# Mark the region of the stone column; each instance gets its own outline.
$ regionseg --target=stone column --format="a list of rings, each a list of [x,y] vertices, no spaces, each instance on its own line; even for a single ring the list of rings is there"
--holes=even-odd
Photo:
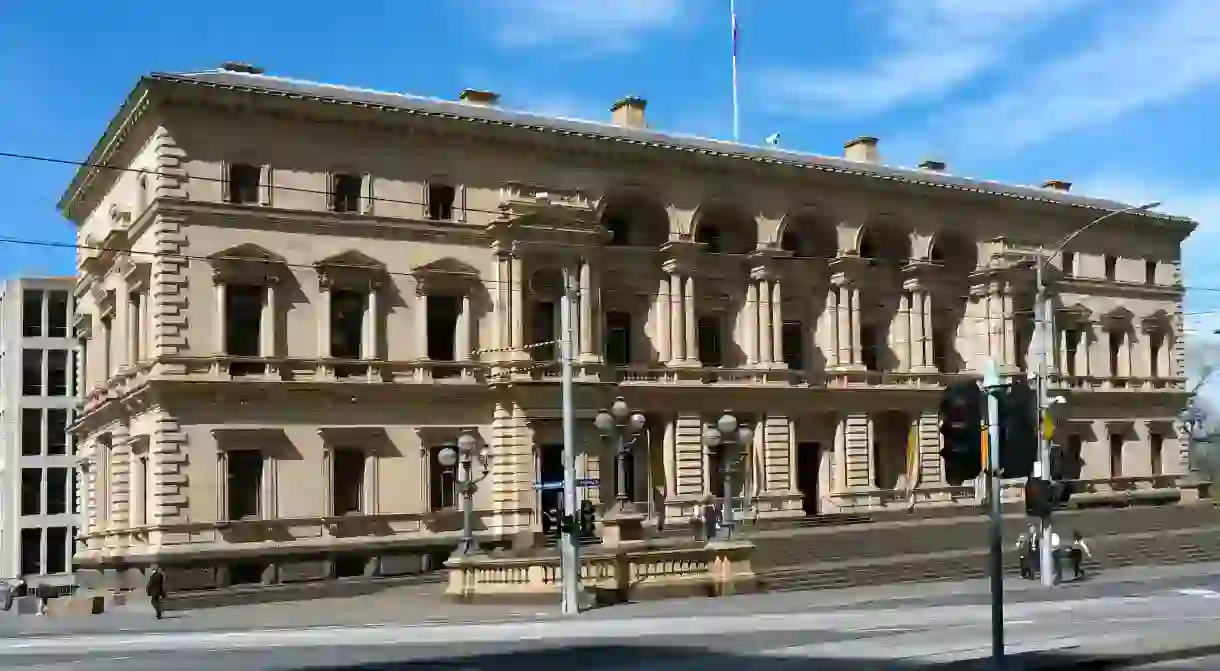
[[[677,496],[677,453],[676,422],[674,416],[669,416],[664,419],[663,440],[662,447],[665,484],[665,500],[670,501]]]
[[[497,250],[495,254],[495,261],[493,268],[491,294],[493,298],[491,326],[492,330],[490,347],[493,351],[488,353],[491,360],[500,360],[504,358],[503,353],[493,350],[501,350],[509,345],[506,340],[509,329],[507,323],[508,304],[506,287],[508,280],[506,264],[502,254]]]
[[[892,347],[896,351],[898,360],[898,371],[903,372],[910,371],[914,365],[914,355],[912,343],[912,322],[913,312],[912,307],[913,297],[911,292],[904,290],[899,295],[899,307],[895,322],[891,322],[891,335]]]
[[[145,359],[150,357],[152,341],[151,333],[153,329],[149,317],[150,313],[148,304],[152,297],[151,291],[145,290],[141,295],[138,320],[139,323],[137,336],[140,347],[140,358]]]
[[[471,300],[469,290],[461,295],[461,305],[456,327],[457,331],[455,340],[457,352],[455,358],[459,361],[469,361],[475,358],[472,352],[473,320]]]
[[[913,323],[915,330],[914,336],[916,356],[915,365],[918,370],[932,372],[936,370],[936,364],[934,356],[934,346],[932,340],[934,334],[932,304],[932,298],[930,292],[921,287],[913,292],[918,311]]]
[[[318,357],[324,359],[331,358],[330,338],[331,320],[331,294],[329,284],[320,284],[318,300]],[[417,302],[417,307],[423,304]]]
[[[770,311],[771,315],[772,329],[771,333],[773,356],[773,364],[785,369],[782,338],[783,330],[783,301],[779,279],[772,279],[772,286]]]
[[[839,311],[838,302],[840,293],[838,287],[832,284],[827,291],[826,300],[826,306],[818,318],[819,323],[817,339],[826,359],[826,368],[831,369],[838,368],[841,364],[841,353],[839,339]]]
[[[699,357],[697,331],[697,317],[695,295],[694,277],[687,275],[683,282],[684,289],[683,293],[686,351],[688,365],[700,366]]]
[[[655,302],[654,317],[656,325],[656,347],[658,363],[665,364],[671,361],[673,354],[672,340],[673,324],[672,303],[670,289],[670,275],[664,274],[659,282]]]
[[[380,312],[378,282],[372,282],[367,291],[365,324],[364,325],[364,345],[362,349],[362,358],[368,360],[378,358],[378,328]]]
[[[276,327],[276,313],[277,309],[276,292],[276,282],[270,280],[265,286],[264,302],[260,322],[260,355],[264,357],[275,357]]]
[[[427,317],[428,295],[424,293],[417,292],[413,308],[413,327],[416,334],[416,340],[418,351],[416,358],[420,360],[424,360],[428,359],[429,343],[427,332]]]
[[[584,362],[595,362],[601,359],[600,339],[601,334],[600,289],[598,275],[588,259],[583,259],[580,264],[579,274],[580,282],[580,360]]]
[[[143,331],[141,327],[140,318],[141,307],[143,303],[141,295],[137,292],[131,292],[128,297],[126,312],[127,336],[127,353],[128,365],[133,365],[139,362],[141,357],[141,348],[140,343]]]
[[[215,351],[218,355],[227,353],[226,341],[227,327],[226,318],[227,286],[224,280],[218,278],[215,283],[215,304],[214,325]],[[109,354],[106,358],[106,378],[109,378]]]
[[[756,283],[758,288],[760,325],[758,331],[758,336],[760,343],[759,365],[763,368],[771,368],[775,362],[774,340],[772,333],[774,326],[773,322],[772,303],[773,299],[771,282],[765,278],[759,278]]]
[[[669,290],[672,340],[670,365],[682,365],[687,361],[686,315],[682,276],[677,274],[669,274],[670,292]]]
[[[759,288],[757,283],[751,280],[748,285],[745,303],[745,343],[746,365],[753,366],[759,363],[759,342],[760,338],[759,315]]]
[[[510,277],[510,313],[511,317],[510,340],[509,346],[513,349],[514,358],[527,358],[528,354],[523,349],[525,342],[524,305],[524,265],[521,258],[515,254],[509,259]]]

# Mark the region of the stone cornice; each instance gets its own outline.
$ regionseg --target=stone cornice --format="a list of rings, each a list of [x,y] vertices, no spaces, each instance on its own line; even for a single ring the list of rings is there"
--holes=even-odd
[[[763,168],[772,180],[785,174],[776,170],[799,169],[865,179],[870,187],[894,182],[922,188],[932,188],[991,199],[999,198],[1095,212],[1107,212],[1124,207],[1123,203],[1050,192],[1045,189],[997,184],[948,175],[848,161],[840,158],[799,154],[737,144],[670,135],[649,130],[545,117],[540,115],[301,81],[220,71],[194,74],[153,74],[142,78],[89,158],[91,162],[104,162],[123,142],[122,131],[132,125],[149,96],[181,102],[213,101],[221,106],[229,96],[233,106],[275,108],[279,117],[308,117],[315,114],[332,117],[347,117],[369,125],[428,126],[435,132],[452,132],[467,135],[508,129],[518,134],[517,141],[544,147],[581,147],[581,140],[604,146],[618,160],[657,149],[671,155],[660,160],[671,162],[674,151],[701,161],[709,169],[732,166],[732,172],[740,175],[741,167]],[[1183,238],[1197,225],[1190,219],[1152,213],[1130,215],[1179,230]],[[72,208],[80,198],[82,183],[96,172],[92,168],[82,169],[61,201],[61,209]],[[602,149],[585,150],[600,154]],[[687,163],[685,170],[698,164]]]

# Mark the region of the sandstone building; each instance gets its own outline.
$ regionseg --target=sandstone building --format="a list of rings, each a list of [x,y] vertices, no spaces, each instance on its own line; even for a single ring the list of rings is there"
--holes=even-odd
[[[213,72],[151,75],[140,79],[89,158],[68,189],[61,206],[80,231],[76,332],[86,393],[78,424],[81,501],[88,520],[75,559],[81,566],[138,565],[156,557],[203,585],[413,571],[415,552],[457,529],[453,475],[437,464],[437,450],[471,431],[491,461],[476,497],[477,525],[492,537],[538,526],[554,495],[534,484],[559,480],[561,431],[556,339],[562,270],[574,278],[580,475],[598,481],[584,495],[594,501],[613,498],[611,452],[591,418],[619,394],[649,418],[628,469],[631,498],[670,520],[686,518],[707,494],[719,495],[722,451],[703,447],[701,433],[727,408],[757,429],[739,478],[746,507],[763,517],[905,506],[896,488],[906,472],[908,435],[919,443],[919,503],[950,506],[971,489],[942,479],[936,410],[942,384],[994,357],[1007,375],[1024,374],[1033,330],[1031,252],[1124,205],[1073,195],[1065,182],[1019,187],[952,176],[936,161],[905,170],[881,164],[875,139],[859,138],[839,157],[814,156],[649,131],[642,99],[616,102],[606,123],[563,120],[506,110],[493,93],[468,90],[455,102],[272,77],[251,66],[231,64]],[[1180,249],[1193,221],[1143,213],[1119,216],[1074,241],[1052,270],[1057,309],[1054,386],[1067,400],[1058,438],[1071,448],[1081,480],[1168,486],[1183,466],[1170,422],[1183,402]]]

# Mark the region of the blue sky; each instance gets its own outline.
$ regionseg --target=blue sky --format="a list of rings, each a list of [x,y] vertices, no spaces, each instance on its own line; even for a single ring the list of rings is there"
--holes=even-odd
[[[1138,202],[1162,200],[1164,210],[1195,217],[1203,223],[1187,248],[1187,284],[1220,288],[1220,266],[1208,260],[1220,241],[1220,146],[1214,111],[1220,107],[1220,3],[1215,0],[805,0],[739,0],[741,139],[752,144],[777,131],[785,148],[837,155],[844,141],[860,134],[878,135],[886,162],[911,165],[928,156],[945,160],[953,173],[1021,183],[1039,183],[1048,178],[1070,179],[1078,191]],[[466,86],[501,91],[506,106],[604,120],[609,104],[628,93],[648,98],[650,122],[659,128],[727,139],[732,135],[729,45],[729,0],[426,0],[340,3],[246,2],[238,12],[193,3],[95,2],[3,2],[0,12],[0,150],[75,159],[84,157],[140,73],[210,69],[229,59],[255,63],[275,74],[450,98]],[[69,243],[73,230],[53,208],[73,169],[68,167],[0,159],[1,235]],[[0,273],[72,273],[71,253],[47,248],[0,244]],[[1220,311],[1219,292],[1191,292],[1188,312]],[[1199,328],[1220,328],[1220,316],[1191,317]]]

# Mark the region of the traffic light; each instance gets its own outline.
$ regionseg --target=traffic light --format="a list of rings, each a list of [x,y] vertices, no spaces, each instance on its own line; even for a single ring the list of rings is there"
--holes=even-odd
[[[1051,483],[1045,479],[1029,477],[1025,485],[1025,504],[1027,515],[1042,518],[1049,516],[1054,503]]]
[[[1020,377],[1007,386],[996,390],[999,409],[999,421],[1001,429],[1001,442],[998,448],[1002,478],[1018,478],[1031,476],[1039,452],[1037,395],[1026,379]]]
[[[981,425],[983,420],[982,392],[974,381],[953,383],[944,390],[940,404],[941,427],[940,431],[944,439],[940,453],[944,461],[946,481],[952,485],[959,485],[964,481],[977,477],[982,471]]]

